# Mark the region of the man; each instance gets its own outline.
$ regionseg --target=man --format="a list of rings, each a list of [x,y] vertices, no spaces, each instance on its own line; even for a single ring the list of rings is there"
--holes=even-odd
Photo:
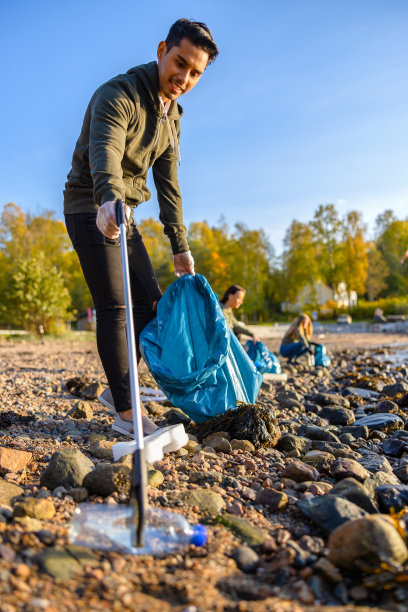
[[[83,272],[94,302],[97,318],[97,345],[113,399],[103,402],[114,405],[117,415],[113,425],[114,430],[132,437],[132,421],[121,254],[115,207],[118,197],[125,201],[128,220],[127,241],[138,361],[140,357],[138,343],[140,332],[153,317],[161,293],[149,258],[133,219],[133,209],[151,196],[146,184],[148,168],[152,166],[164,231],[170,240],[176,277],[194,272],[194,261],[189,249],[182,217],[182,204],[177,175],[177,165],[180,159],[179,144],[181,108],[176,101],[196,85],[207,67],[217,56],[218,49],[206,24],[180,19],[173,24],[165,41],[158,43],[157,61],[135,67],[103,84],[93,95],[86,112],[81,133],[77,142],[64,195],[64,208],[67,230],[80,261]],[[158,427],[143,416],[144,436],[152,434]],[[156,440],[161,430],[155,432]]]

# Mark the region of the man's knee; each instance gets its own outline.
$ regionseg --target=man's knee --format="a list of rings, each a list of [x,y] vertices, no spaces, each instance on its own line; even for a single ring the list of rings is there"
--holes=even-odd
[[[96,313],[97,321],[108,320],[113,320],[111,319],[120,320],[125,319],[125,312],[126,306],[121,304],[117,304],[119,305],[96,307]]]

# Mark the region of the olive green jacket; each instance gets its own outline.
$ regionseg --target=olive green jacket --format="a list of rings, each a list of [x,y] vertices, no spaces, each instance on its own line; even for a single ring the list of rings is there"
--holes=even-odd
[[[253,337],[254,335],[244,323],[237,320],[234,315],[231,309],[226,307],[224,303],[220,302],[221,307],[227,323],[228,325],[233,331],[237,335],[241,334]]]
[[[179,155],[178,142],[182,109],[176,102],[172,102],[167,115],[159,97],[158,67],[155,61],[131,69],[125,74],[118,75],[100,87],[92,97],[86,112],[80,136],[76,145],[64,194],[64,213],[95,212],[103,203],[121,198],[131,207],[136,207],[142,202],[150,199],[151,194],[146,184],[148,169],[152,167],[160,208],[160,219],[164,226],[164,232],[170,239],[173,253],[185,252],[189,249],[186,237],[186,230],[182,218],[182,203],[178,180],[177,164]]]

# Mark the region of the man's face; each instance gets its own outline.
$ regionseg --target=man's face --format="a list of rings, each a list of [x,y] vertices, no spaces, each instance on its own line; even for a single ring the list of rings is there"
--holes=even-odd
[[[159,81],[159,88],[164,102],[177,99],[181,95],[192,89],[200,79],[207,65],[209,57],[208,53],[194,45],[189,39],[183,37],[178,46],[174,46],[166,53],[167,47],[164,41],[160,42],[157,54],[158,59]]]

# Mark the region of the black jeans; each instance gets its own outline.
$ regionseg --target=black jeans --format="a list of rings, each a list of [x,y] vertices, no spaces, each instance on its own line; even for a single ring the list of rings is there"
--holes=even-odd
[[[65,215],[66,226],[73,245],[78,255],[81,266],[95,306],[97,321],[97,344],[99,355],[107,377],[117,412],[123,412],[131,408],[128,356],[126,334],[126,316],[120,242],[106,239],[96,226],[96,213],[79,213]],[[153,268],[139,232],[131,216],[127,233],[127,241],[133,308],[133,314],[138,361],[140,360],[139,341],[140,332],[154,316],[153,303],[161,298],[161,292]]]

